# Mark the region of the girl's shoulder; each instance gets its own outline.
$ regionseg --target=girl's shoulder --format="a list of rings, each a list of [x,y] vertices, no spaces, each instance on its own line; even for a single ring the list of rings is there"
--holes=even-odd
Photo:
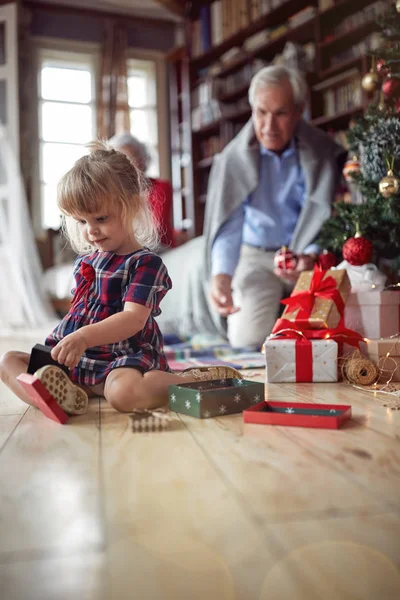
[[[139,250],[129,255],[126,255],[126,262],[131,266],[137,267],[139,265],[150,265],[154,267],[156,266],[160,267],[163,263],[161,257],[147,248],[145,246]]]

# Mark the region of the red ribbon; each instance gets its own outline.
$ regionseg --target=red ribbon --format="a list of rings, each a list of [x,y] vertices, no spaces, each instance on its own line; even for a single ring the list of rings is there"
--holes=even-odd
[[[331,276],[325,277],[327,271],[322,269],[317,265],[315,265],[312,279],[310,284],[310,288],[306,290],[293,291],[290,297],[281,300],[281,303],[286,305],[288,313],[300,308],[295,320],[298,325],[299,321],[304,326],[308,321],[313,309],[316,297],[319,297],[333,300],[341,317],[344,313],[344,302],[337,288],[337,281]],[[275,332],[275,326],[273,331]]]
[[[85,310],[88,311],[88,306],[89,290],[95,278],[95,270],[92,265],[82,262],[80,268],[80,273],[82,278],[74,293],[74,296],[71,302],[72,304],[73,309],[84,295],[84,302]]]
[[[296,382],[302,383],[313,382],[313,368],[312,345],[311,341],[307,339],[297,339],[295,343],[295,354],[296,376]]]
[[[296,382],[303,383],[308,383],[313,381],[313,367],[312,344],[311,340],[306,338],[303,332],[291,329],[287,329],[271,336],[271,338],[279,337],[283,337],[286,339],[295,339],[295,354],[296,376]]]

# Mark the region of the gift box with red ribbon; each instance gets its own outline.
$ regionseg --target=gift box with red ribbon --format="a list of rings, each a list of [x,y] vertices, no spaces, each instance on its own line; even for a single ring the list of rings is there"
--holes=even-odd
[[[338,343],[331,339],[308,339],[301,336],[296,339],[287,339],[271,338],[266,340],[264,347],[266,362],[266,383],[299,382],[336,382],[338,378],[337,360],[338,356]]]
[[[360,334],[344,327],[343,318],[336,328],[326,330],[297,330],[291,322],[289,327],[269,336],[266,340],[263,347],[266,360],[266,383],[291,382],[336,382],[338,378],[338,369],[337,365],[338,357],[341,353],[340,348],[344,342],[358,349],[364,339]]]
[[[285,328],[294,326],[300,330],[336,328],[342,321],[345,303],[350,292],[350,282],[346,270],[323,270],[316,266],[313,271],[304,271],[300,275],[291,296],[281,301],[286,307],[281,318],[277,320],[273,329],[273,333]]]

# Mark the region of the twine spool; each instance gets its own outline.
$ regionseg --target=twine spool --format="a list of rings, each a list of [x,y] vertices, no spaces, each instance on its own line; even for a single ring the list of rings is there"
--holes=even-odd
[[[353,384],[358,385],[367,386],[372,384],[378,379],[379,373],[378,369],[369,359],[364,357],[358,350],[347,356],[343,357],[343,363],[342,361],[341,371],[343,379]]]

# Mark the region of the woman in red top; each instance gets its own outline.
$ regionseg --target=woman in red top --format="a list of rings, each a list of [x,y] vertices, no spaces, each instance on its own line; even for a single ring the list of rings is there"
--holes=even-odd
[[[149,200],[157,223],[162,249],[172,248],[176,246],[174,232],[172,225],[172,204],[173,200],[171,183],[167,180],[157,179],[149,177],[147,180],[150,186],[149,195]],[[131,162],[144,173],[146,173],[151,161],[151,157],[145,145],[128,132],[115,136],[109,140],[110,145],[116,150],[124,152]]]

